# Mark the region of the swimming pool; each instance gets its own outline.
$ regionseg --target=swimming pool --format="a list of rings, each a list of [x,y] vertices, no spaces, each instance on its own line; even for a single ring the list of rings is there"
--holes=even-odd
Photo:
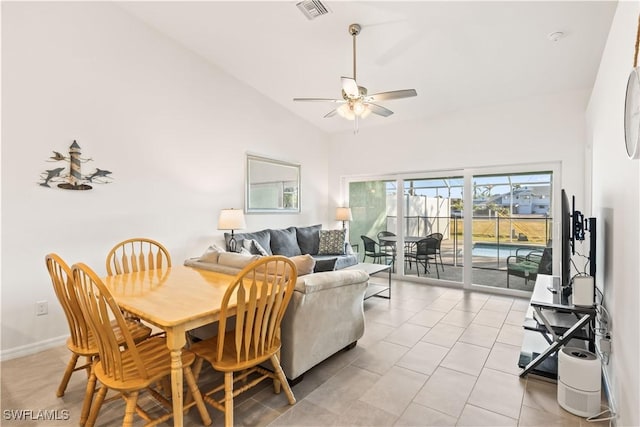
[[[516,255],[516,251],[521,248],[532,250],[538,249],[542,250],[542,247],[529,245],[522,245],[507,243],[501,244],[485,242],[476,242],[473,247],[472,254],[474,256],[498,258],[506,258],[509,256]],[[521,250],[521,255],[524,253]]]

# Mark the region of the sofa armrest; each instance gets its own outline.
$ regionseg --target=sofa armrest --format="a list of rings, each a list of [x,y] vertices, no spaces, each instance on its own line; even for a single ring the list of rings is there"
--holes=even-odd
[[[348,286],[359,283],[368,282],[369,277],[368,274],[360,270],[338,270],[334,271],[316,273],[299,277],[294,290],[305,294],[309,294],[325,290],[344,286]]]

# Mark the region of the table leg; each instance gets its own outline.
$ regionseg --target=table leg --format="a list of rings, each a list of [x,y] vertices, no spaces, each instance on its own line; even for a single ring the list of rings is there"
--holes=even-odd
[[[174,427],[183,427],[183,368],[181,355],[182,349],[186,344],[185,331],[180,328],[167,331],[167,346],[171,353],[171,375],[172,393],[173,411]]]

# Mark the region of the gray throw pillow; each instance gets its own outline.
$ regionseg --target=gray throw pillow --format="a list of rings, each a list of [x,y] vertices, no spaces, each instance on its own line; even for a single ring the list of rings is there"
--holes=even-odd
[[[313,226],[303,227],[296,227],[296,234],[297,240],[300,250],[302,254],[306,254],[317,255],[319,248],[319,231],[322,227],[321,223]]]
[[[266,249],[262,247],[263,246],[254,239],[244,239],[243,242],[243,248],[250,252],[249,253],[257,255],[268,256],[269,254],[266,250]]]
[[[319,230],[319,238],[320,238],[318,255],[345,255],[345,245],[346,229],[341,229],[337,230]]]
[[[234,237],[236,240],[236,251],[240,251],[241,248],[244,247],[243,241],[246,239],[252,240],[256,240],[268,253],[268,255],[271,255],[270,250],[270,233],[268,229],[256,232],[246,233],[235,233]],[[224,236],[227,249],[229,251],[229,241],[232,234],[224,232]]]
[[[272,254],[282,255],[289,257],[301,255],[301,252],[297,242],[295,227],[291,227],[287,229],[270,229],[271,239],[271,250]]]

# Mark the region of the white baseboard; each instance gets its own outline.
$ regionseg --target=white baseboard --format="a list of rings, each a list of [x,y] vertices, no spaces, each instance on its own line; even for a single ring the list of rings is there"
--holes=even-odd
[[[3,361],[34,354],[44,350],[65,344],[68,338],[68,334],[63,336],[61,336],[30,344],[9,349],[0,351],[0,361]]]

